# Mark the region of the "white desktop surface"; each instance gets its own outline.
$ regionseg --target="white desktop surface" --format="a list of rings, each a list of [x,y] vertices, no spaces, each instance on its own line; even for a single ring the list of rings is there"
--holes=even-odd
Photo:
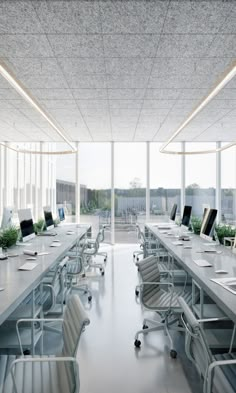
[[[68,226],[64,227],[57,227],[56,230],[57,234],[56,238],[60,241],[61,245],[60,247],[49,247],[54,238],[50,237],[36,237],[30,241],[31,246],[24,242],[24,246],[40,253],[47,252],[49,253],[36,258],[35,262],[38,264],[32,271],[22,271],[18,270],[20,266],[27,262],[28,255],[24,255],[22,247],[18,246],[15,246],[9,249],[9,252],[19,254],[19,256],[0,261],[0,286],[5,290],[0,292],[0,324],[5,321],[8,317],[34,288],[36,288],[44,276],[55,263],[61,260],[70,248],[76,243],[77,239],[82,237],[86,232],[89,227],[77,228],[72,223],[69,228],[74,231],[74,235],[65,235],[68,230]]]
[[[189,273],[196,282],[198,282],[203,289],[228,316],[231,319],[236,323],[236,295],[227,291],[227,290],[211,280],[212,279],[219,279],[219,275],[214,271],[223,270],[227,271],[224,277],[236,277],[236,255],[234,254],[228,249],[221,245],[216,246],[217,251],[221,251],[221,253],[198,253],[202,251],[203,252],[206,248],[205,243],[207,242],[199,236],[192,234],[191,244],[192,248],[190,249],[185,249],[184,246],[177,246],[173,244],[173,238],[164,234],[151,224],[145,224],[146,226],[159,240],[184,269]],[[198,259],[203,259],[209,262],[213,266],[209,267],[201,267],[193,262]],[[184,245],[189,242],[183,242]]]

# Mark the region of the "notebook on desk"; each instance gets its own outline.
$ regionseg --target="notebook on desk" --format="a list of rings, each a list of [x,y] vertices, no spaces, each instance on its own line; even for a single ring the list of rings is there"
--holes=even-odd
[[[36,235],[38,236],[55,236],[58,234],[55,232],[48,232],[44,231],[46,232],[41,232]]]
[[[210,267],[213,265],[207,261],[203,259],[193,259],[193,262],[200,267]]]
[[[18,268],[18,270],[22,270],[27,271],[33,270],[38,264],[39,263],[26,262],[28,263],[26,263]]]

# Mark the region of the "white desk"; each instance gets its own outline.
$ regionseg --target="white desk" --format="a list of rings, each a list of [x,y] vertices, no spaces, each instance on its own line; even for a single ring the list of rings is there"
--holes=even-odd
[[[192,249],[184,249],[183,246],[176,246],[171,243],[177,239],[172,237],[168,237],[167,234],[161,233],[155,225],[149,224],[144,225],[164,246],[169,252],[178,262],[191,276],[211,298],[224,312],[236,324],[236,296],[210,280],[211,278],[236,277],[236,255],[229,250],[222,246],[217,246],[217,250],[221,250],[222,254],[217,254],[199,253],[197,252],[205,249],[204,243],[206,243],[206,241],[202,239],[198,235],[190,234],[192,238],[191,241],[182,242],[187,245],[192,244]],[[193,259],[204,259],[210,262],[214,266],[210,267],[198,267],[193,261]],[[229,272],[227,274],[216,274],[215,270],[223,269]]]
[[[86,233],[90,226],[77,227],[73,224],[70,226],[59,226],[54,229],[58,236],[53,236],[37,237],[28,242],[32,245],[28,245],[26,241],[25,246],[16,246],[10,249],[9,252],[18,253],[19,256],[0,261],[0,287],[6,288],[0,292],[0,326],[20,304],[39,284],[44,276],[54,264],[61,260],[67,252],[76,242],[80,238]],[[27,255],[23,255],[23,248],[35,250],[39,252],[49,252],[49,255],[37,256],[37,260],[31,262],[37,262],[38,264],[32,271],[19,271],[18,268],[26,262]],[[57,247],[50,247],[50,244],[56,239],[60,241],[61,246]],[[66,235],[68,230],[74,231],[74,234]]]

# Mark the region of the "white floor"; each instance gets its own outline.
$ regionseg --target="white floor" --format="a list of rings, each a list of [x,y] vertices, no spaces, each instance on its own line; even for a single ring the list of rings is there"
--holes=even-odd
[[[142,338],[142,345],[139,350],[134,347],[134,334],[141,328],[144,312],[134,294],[135,285],[138,281],[137,274],[137,269],[133,262],[132,251],[137,248],[137,245],[127,245],[103,246],[109,253],[105,274],[102,278],[97,271],[97,277],[90,280],[93,296],[92,305],[88,304],[85,296],[82,297],[91,322],[81,337],[78,356],[80,367],[80,378],[81,384],[80,393],[102,393],[107,392],[118,393],[198,393],[202,392],[202,384],[193,365],[187,359],[184,352],[184,340],[183,335],[176,333],[175,344],[178,351],[178,356],[176,360],[170,358],[167,337],[161,332],[153,332]]]

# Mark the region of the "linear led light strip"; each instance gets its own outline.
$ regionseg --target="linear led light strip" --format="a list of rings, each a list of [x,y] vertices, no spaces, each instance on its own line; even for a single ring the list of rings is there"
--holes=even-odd
[[[56,125],[54,121],[43,109],[24,87],[16,78],[13,74],[7,67],[6,65],[1,62],[0,65],[0,73],[9,83],[24,99],[26,101],[42,115],[43,117],[60,136],[71,148],[71,150],[59,151],[52,152],[50,151],[35,151],[16,149],[5,144],[1,143],[0,144],[15,151],[24,153],[41,154],[68,154],[75,153],[76,149],[64,134],[62,130]]]
[[[168,141],[161,146],[160,152],[170,154],[178,154],[182,155],[189,154],[202,154],[213,153],[225,150],[236,144],[236,140],[227,144],[222,147],[216,149],[196,151],[183,151],[185,152],[166,150],[166,148],[180,133],[207,104],[223,89],[226,85],[236,74],[236,62],[234,62],[227,73],[223,77],[217,85],[213,89],[200,103],[174,133],[168,140]]]

